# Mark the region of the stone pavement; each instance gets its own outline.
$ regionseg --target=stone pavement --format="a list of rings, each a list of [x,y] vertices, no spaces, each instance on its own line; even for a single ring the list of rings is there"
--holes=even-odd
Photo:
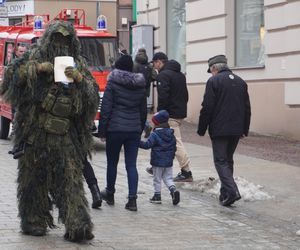
[[[0,249],[140,249],[255,249],[300,249],[300,237],[295,234],[300,228],[299,192],[300,186],[300,168],[239,155],[235,156],[235,176],[241,176],[251,182],[264,186],[264,190],[274,198],[268,200],[247,202],[242,199],[230,208],[221,207],[215,197],[207,193],[189,190],[187,185],[178,185],[182,199],[178,206],[173,206],[168,191],[164,188],[162,194],[163,203],[159,205],[148,203],[152,193],[152,178],[145,171],[149,161],[149,151],[141,150],[138,158],[139,182],[138,212],[132,212],[124,209],[127,191],[127,182],[123,156],[121,157],[118,172],[117,182],[116,203],[114,207],[110,207],[104,202],[99,210],[92,209],[91,214],[95,227],[95,239],[88,243],[82,244],[69,243],[63,239],[64,227],[60,223],[58,229],[50,230],[46,237],[36,237],[21,235],[19,227],[19,218],[17,217],[16,190],[17,161],[13,160],[7,153],[11,146],[10,141],[0,140]],[[213,166],[211,148],[186,143],[188,152],[191,158],[193,175],[196,182],[209,177],[217,177]],[[97,144],[97,150],[92,162],[101,188],[105,187],[105,174],[106,160],[103,145]],[[89,191],[85,185],[88,199],[92,200]],[[174,166],[174,176],[178,171],[178,167]],[[57,219],[57,210],[54,210],[55,221]]]

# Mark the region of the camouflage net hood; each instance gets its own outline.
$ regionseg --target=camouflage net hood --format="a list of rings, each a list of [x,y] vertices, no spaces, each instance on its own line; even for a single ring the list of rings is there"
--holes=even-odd
[[[72,24],[68,22],[59,21],[55,21],[50,23],[44,34],[41,39],[40,45],[40,49],[41,57],[42,57],[46,60],[53,62],[54,58],[52,57],[56,55],[57,50],[56,49],[57,45],[53,43],[53,39],[55,35],[60,34],[68,39],[69,43],[68,50],[68,55],[70,55],[74,57],[75,61],[79,59],[80,53],[80,42],[76,35],[76,32]]]

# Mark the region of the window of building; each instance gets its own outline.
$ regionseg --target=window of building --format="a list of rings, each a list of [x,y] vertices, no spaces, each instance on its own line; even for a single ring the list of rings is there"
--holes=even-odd
[[[186,66],[186,13],[185,0],[168,0],[167,3],[167,53],[169,58],[178,61],[181,65],[181,71],[185,72]]]
[[[236,44],[235,63],[237,67],[247,67],[260,66],[264,65],[264,46],[263,42],[264,36],[264,0],[235,0],[236,19],[235,23],[236,27],[235,44]]]

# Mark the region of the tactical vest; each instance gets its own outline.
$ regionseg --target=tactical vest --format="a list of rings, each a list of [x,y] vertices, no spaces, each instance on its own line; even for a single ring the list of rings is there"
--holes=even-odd
[[[43,114],[39,116],[39,127],[45,130],[46,132],[51,134],[62,135],[66,134],[69,130],[70,126],[70,119],[72,116],[72,107],[73,105],[71,96],[66,94],[64,91],[60,91],[62,89],[55,84],[53,88],[50,89],[47,95],[43,101],[41,105],[43,110]]]

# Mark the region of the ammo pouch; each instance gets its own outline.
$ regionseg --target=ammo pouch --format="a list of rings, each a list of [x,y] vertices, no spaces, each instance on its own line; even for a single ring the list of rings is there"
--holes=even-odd
[[[68,132],[70,125],[70,119],[72,112],[72,100],[70,96],[62,94],[58,89],[54,87],[54,88],[50,90],[45,98],[41,104],[42,108],[46,111],[43,116],[40,117],[39,126],[44,129],[47,133],[59,135],[64,135]]]
[[[41,105],[43,109],[47,110],[45,111],[50,111],[53,106],[54,102],[55,104],[56,97],[55,95],[49,92],[45,98]]]
[[[72,107],[72,101],[70,97],[66,96],[58,96],[58,97],[50,92],[49,92],[45,98],[41,105],[44,110],[48,112],[50,111],[54,116],[65,117],[69,117],[71,113]]]
[[[45,118],[44,128],[47,133],[59,135],[63,135],[67,133],[69,129],[70,125],[70,121],[68,118],[64,118],[56,116],[54,116],[49,113],[47,114],[46,115],[46,120]]]
[[[64,118],[70,117],[72,108],[72,101],[70,97],[66,96],[58,96],[55,101],[53,107],[52,105],[51,113],[55,116],[62,117],[66,117]]]

